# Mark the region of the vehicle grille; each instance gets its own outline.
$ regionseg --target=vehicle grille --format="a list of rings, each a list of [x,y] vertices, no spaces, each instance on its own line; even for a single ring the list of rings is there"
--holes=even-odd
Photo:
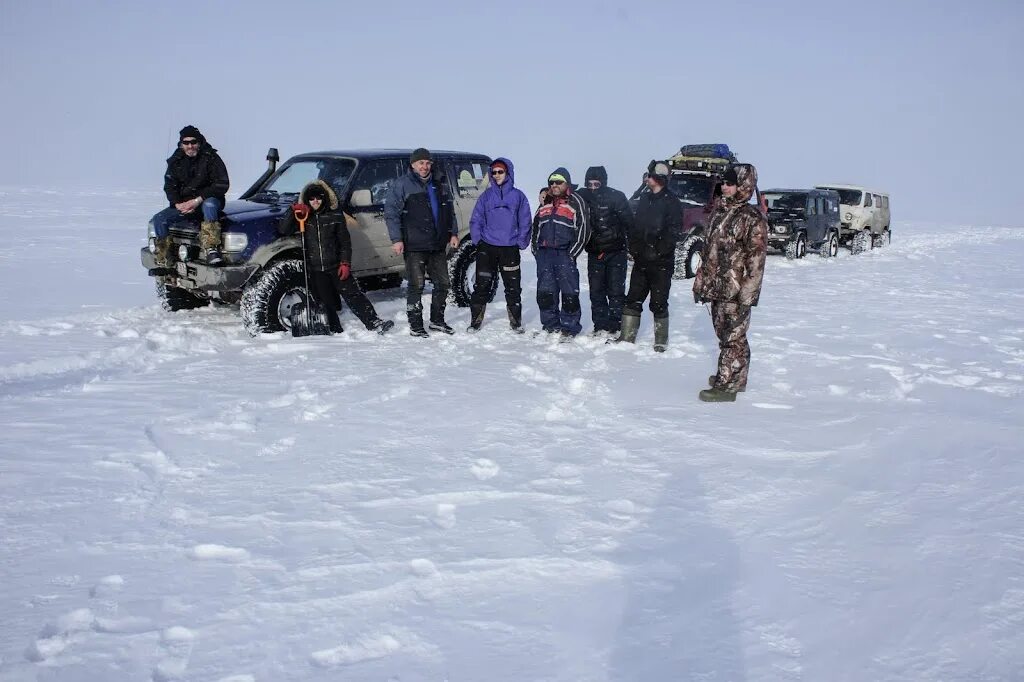
[[[199,244],[199,230],[190,226],[180,225],[173,225],[169,227],[169,234],[175,243]]]

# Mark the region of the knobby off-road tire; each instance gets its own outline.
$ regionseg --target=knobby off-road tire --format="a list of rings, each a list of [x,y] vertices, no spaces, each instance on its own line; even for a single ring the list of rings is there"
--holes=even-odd
[[[820,247],[819,254],[822,258],[832,258],[837,256],[839,248],[839,242],[838,237],[834,232],[830,232]]]
[[[208,306],[210,302],[209,299],[197,296],[182,288],[169,285],[157,279],[155,283],[156,292],[164,310],[171,312],[194,309]]]
[[[872,248],[882,248],[888,246],[891,242],[891,232],[886,228],[881,234],[872,236]]]
[[[302,260],[290,259],[275,262],[260,272],[245,288],[240,303],[240,310],[245,328],[250,335],[286,330],[289,324],[288,314],[295,303],[307,301],[309,297],[306,291]]]
[[[692,234],[676,246],[673,279],[687,279],[695,277],[700,266],[705,242],[701,234]]]
[[[855,235],[850,242],[851,254],[856,255],[871,250],[873,240],[870,232],[866,230],[863,230]]]
[[[806,254],[807,244],[806,235],[802,232],[797,235],[797,237],[786,244],[785,251],[785,255],[787,259],[802,259]]]
[[[450,299],[459,307],[469,307],[475,286],[475,268],[477,252],[477,247],[467,238],[459,246],[448,259],[448,265],[451,287]],[[494,298],[498,287],[499,274],[495,271],[495,276],[492,282],[491,290],[487,298],[487,302],[491,302]]]

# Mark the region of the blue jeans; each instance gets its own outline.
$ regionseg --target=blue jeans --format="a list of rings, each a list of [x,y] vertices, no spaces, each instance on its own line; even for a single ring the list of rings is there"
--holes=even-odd
[[[538,248],[536,257],[538,279],[537,290],[537,298],[542,326],[547,331],[561,331],[574,336],[582,332],[579,292],[579,272],[575,261],[566,249]],[[559,296],[562,302],[559,306]]]
[[[152,219],[156,236],[160,238],[166,238],[169,233],[169,226],[175,223],[187,221],[194,221],[201,212],[195,211],[188,214],[181,214],[173,205],[155,214]],[[208,222],[218,220],[223,204],[220,199],[211,197],[204,200],[201,205],[202,220]]]
[[[595,331],[619,332],[625,299],[626,289],[627,255],[624,250],[610,253],[604,253],[600,259],[594,253],[588,257],[588,274],[592,315]]]

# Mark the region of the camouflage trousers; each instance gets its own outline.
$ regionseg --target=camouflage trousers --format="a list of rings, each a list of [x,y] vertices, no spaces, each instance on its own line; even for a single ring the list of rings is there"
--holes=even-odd
[[[750,360],[750,348],[746,336],[750,324],[751,306],[725,302],[711,302],[711,314],[714,328],[719,341],[720,354],[718,362],[716,387],[731,392],[735,392],[746,387]]]
[[[208,221],[204,220],[200,226],[200,244],[202,249],[220,248],[221,243],[221,226],[218,220]]]

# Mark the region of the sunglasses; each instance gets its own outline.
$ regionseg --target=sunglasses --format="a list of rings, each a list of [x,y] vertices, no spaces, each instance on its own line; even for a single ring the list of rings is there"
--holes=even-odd
[[[552,180],[548,182],[549,187],[550,186],[555,186],[564,185],[566,181],[562,180]]]
[[[722,183],[723,186],[736,186],[738,182],[727,180],[723,180]]]
[[[505,175],[507,171],[499,169],[494,169],[496,170],[491,170],[490,173],[492,176]]]
[[[181,140],[181,144],[184,146],[188,146],[197,145],[199,144],[199,140],[195,139],[189,139],[187,140]]]
[[[311,196],[307,198],[309,202],[317,201],[318,202],[322,202],[323,198],[319,196]]]

